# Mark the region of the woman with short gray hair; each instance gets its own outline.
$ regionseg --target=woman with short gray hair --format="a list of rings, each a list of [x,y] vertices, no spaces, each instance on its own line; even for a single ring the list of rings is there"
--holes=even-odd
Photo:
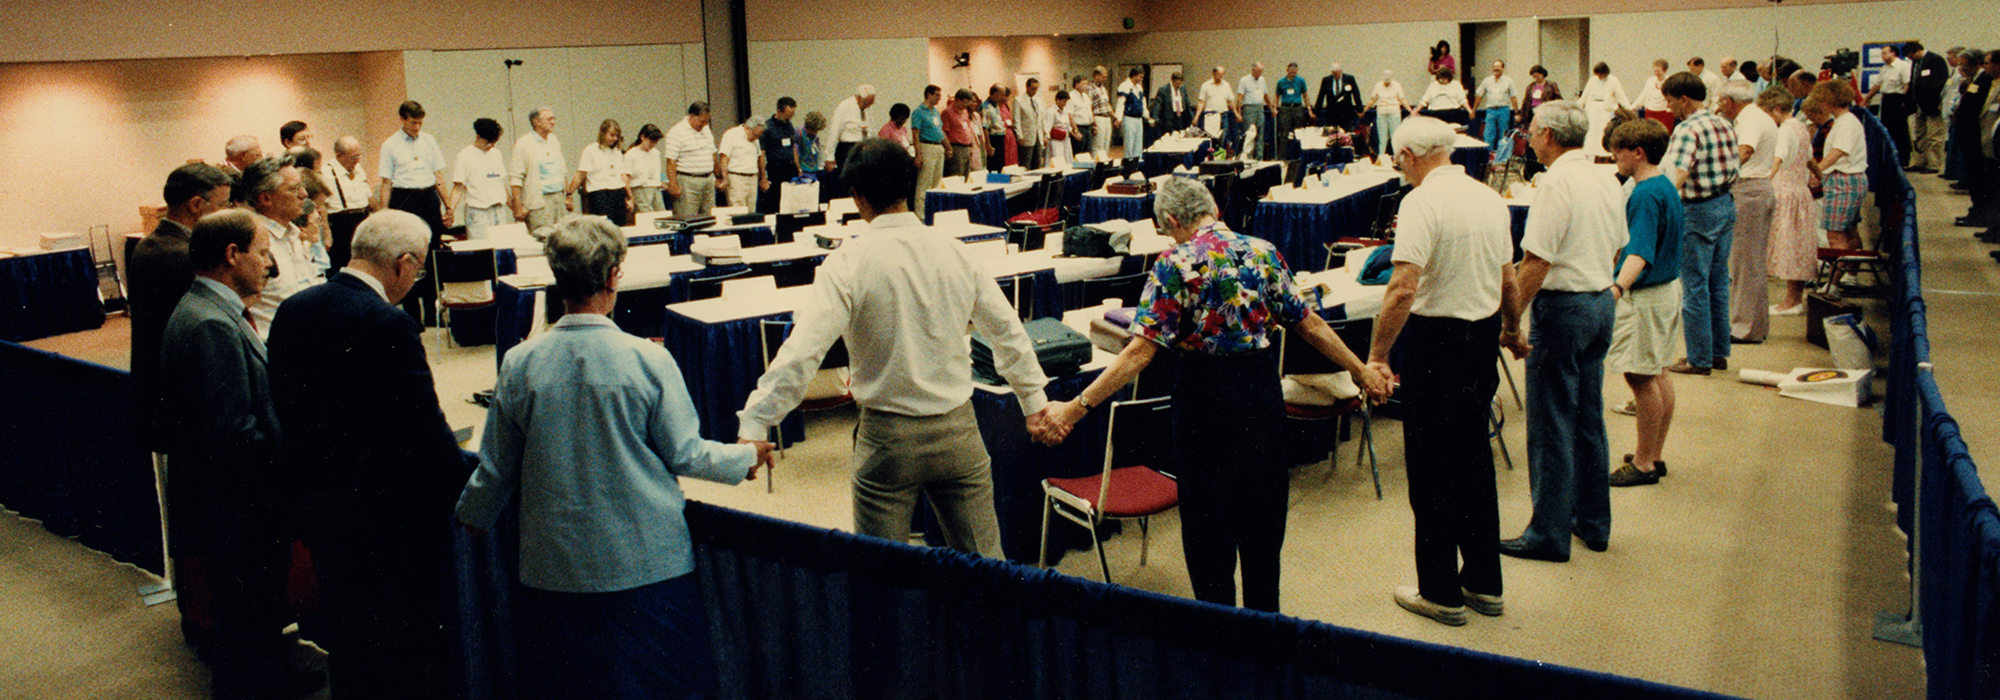
[[[1377,401],[1388,397],[1388,380],[1365,364],[1302,299],[1281,256],[1270,242],[1234,233],[1217,220],[1217,205],[1207,189],[1193,179],[1174,177],[1163,182],[1154,202],[1155,221],[1177,241],[1153,268],[1131,328],[1134,337],[1114,363],[1075,399],[1053,407],[1052,417],[1061,435],[1095,405],[1111,399],[1164,349],[1176,354],[1173,431],[1184,545],[1194,596],[1201,601],[1236,605],[1235,574],[1239,558],[1242,563],[1244,608],[1278,611],[1280,557],[1284,536],[1289,483],[1279,432],[1285,421],[1279,365],[1270,334],[1283,327],[1341,366]]]

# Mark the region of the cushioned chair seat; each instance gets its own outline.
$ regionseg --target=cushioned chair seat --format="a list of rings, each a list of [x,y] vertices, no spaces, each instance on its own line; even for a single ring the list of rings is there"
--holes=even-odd
[[[1127,518],[1146,516],[1174,508],[1178,501],[1177,482],[1148,467],[1134,466],[1113,469],[1111,473],[1111,486],[1106,503],[1098,507],[1106,517]],[[1049,484],[1083,501],[1095,504],[1103,475],[1095,474],[1087,476],[1070,478],[1051,478],[1047,480]]]
[[[1358,408],[1360,399],[1355,398],[1341,400],[1333,405],[1313,405],[1289,403],[1285,404],[1285,410],[1288,417],[1310,420],[1316,420],[1329,419]]]

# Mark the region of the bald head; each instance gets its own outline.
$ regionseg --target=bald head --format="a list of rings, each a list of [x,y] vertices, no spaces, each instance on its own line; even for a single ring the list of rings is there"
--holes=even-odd
[[[237,136],[229,140],[225,146],[225,158],[226,162],[240,172],[263,157],[260,143],[256,137],[247,134]]]

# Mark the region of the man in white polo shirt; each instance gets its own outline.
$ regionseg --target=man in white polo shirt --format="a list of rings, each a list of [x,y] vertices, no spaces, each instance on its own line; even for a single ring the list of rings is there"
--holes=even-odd
[[[1263,143],[1269,139],[1270,126],[1265,116],[1274,109],[1268,84],[1264,77],[1265,65],[1261,62],[1255,62],[1249,74],[1239,79],[1236,90],[1239,99],[1237,115],[1245,123],[1243,153],[1255,159],[1263,159],[1265,152]],[[1257,133],[1250,134],[1252,129]]]
[[[755,209],[758,193],[769,188],[770,183],[766,175],[764,158],[759,145],[765,126],[765,117],[754,115],[743,123],[726,131],[722,138],[719,153],[719,166],[726,175],[726,179],[718,184],[718,188],[724,191],[731,206],[747,206]]]
[[[1527,356],[1525,379],[1527,434],[1533,514],[1522,535],[1500,543],[1500,552],[1515,557],[1558,562],[1568,561],[1573,534],[1595,552],[1606,549],[1611,526],[1608,438],[1603,416],[1603,365],[1611,343],[1616,307],[1614,265],[1629,236],[1625,211],[1625,194],[1613,170],[1595,165],[1582,149],[1590,131],[1588,115],[1575,103],[1559,101],[1539,105],[1531,123],[1529,145],[1549,170],[1538,177],[1535,205],[1530,209],[1521,246],[1525,256],[1518,266],[1518,311],[1532,306],[1531,336],[1524,345],[1516,334],[1509,346],[1517,358]]]
[[[452,173],[453,197],[448,209],[456,210],[461,203],[464,207],[467,236],[474,240],[484,240],[488,227],[513,222],[513,217],[507,209],[507,177],[505,160],[495,147],[503,132],[501,125],[491,118],[481,118],[474,121],[475,141],[457,153]]]
[[[1210,136],[1220,136],[1224,129],[1229,115],[1235,112],[1235,94],[1232,88],[1224,81],[1225,67],[1218,65],[1211,70],[1211,80],[1202,84],[1199,93],[1200,112],[1198,123],[1201,129]]]
[[[555,225],[562,215],[576,207],[569,197],[567,161],[555,131],[556,116],[552,108],[544,106],[532,110],[530,116],[531,132],[518,139],[512,150],[509,165],[509,204],[517,219],[525,221],[531,234],[537,234]]]
[[[1486,418],[1498,382],[1496,337],[1520,343],[1511,254],[1511,218],[1500,195],[1450,162],[1458,133],[1436,118],[1419,117],[1404,121],[1393,136],[1394,159],[1415,188],[1401,202],[1393,271],[1376,324],[1368,364],[1378,372],[1400,371],[1399,397],[1407,408],[1404,421],[1406,464],[1414,521],[1417,586],[1400,586],[1393,597],[1402,608],[1447,625],[1465,625],[1467,605],[1486,616],[1503,613],[1497,498]]]
[[[448,165],[435,138],[421,131],[426,112],[420,103],[412,100],[403,102],[398,109],[401,129],[385,141],[380,149],[374,207],[377,211],[385,206],[415,214],[431,227],[433,249],[438,245],[444,229],[452,224],[451,212],[443,209],[442,203],[449,199]]]
[[[854,94],[837,105],[833,112],[828,129],[835,142],[835,147],[824,154],[825,162],[834,167],[844,166],[848,152],[875,131],[867,111],[876,102],[876,89],[871,85],[858,85]]]
[[[1770,228],[1776,213],[1776,201],[1771,178],[1775,173],[1780,131],[1772,117],[1757,107],[1754,85],[1745,80],[1732,80],[1724,84],[1717,111],[1724,118],[1731,119],[1736,132],[1740,168],[1737,180],[1731,189],[1735,203],[1736,217],[1729,262],[1732,342],[1759,343],[1767,338],[1769,327],[1767,248]]]
[[[670,129],[661,147],[665,165],[663,172],[676,217],[687,218],[709,215],[713,211],[716,189],[715,177],[720,168],[716,141],[709,127],[710,111],[707,102],[698,101],[689,105],[687,117]]]

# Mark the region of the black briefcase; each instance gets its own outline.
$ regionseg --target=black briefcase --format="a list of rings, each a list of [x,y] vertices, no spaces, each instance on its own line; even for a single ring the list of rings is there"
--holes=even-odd
[[[1064,377],[1075,373],[1092,358],[1092,346],[1088,338],[1053,318],[1043,318],[1025,321],[1023,325],[1045,374],[1051,378]],[[974,380],[985,384],[1002,386],[1008,384],[995,370],[992,348],[985,338],[976,332],[972,336],[971,353]]]

